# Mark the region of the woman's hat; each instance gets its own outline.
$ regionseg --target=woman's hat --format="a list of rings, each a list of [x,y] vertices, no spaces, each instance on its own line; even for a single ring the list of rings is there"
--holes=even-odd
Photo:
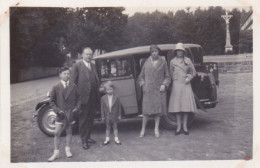
[[[159,54],[161,50],[157,45],[151,45],[150,48],[150,52],[155,49],[158,50]]]
[[[183,43],[177,43],[175,49],[175,51],[180,50],[184,51],[185,53],[186,51],[184,47],[183,48]]]

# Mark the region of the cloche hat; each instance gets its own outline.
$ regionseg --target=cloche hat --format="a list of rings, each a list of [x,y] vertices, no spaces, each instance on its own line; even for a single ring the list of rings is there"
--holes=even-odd
[[[184,47],[183,48],[183,43],[177,43],[175,49],[175,51],[180,50],[184,51],[185,53],[186,51]]]

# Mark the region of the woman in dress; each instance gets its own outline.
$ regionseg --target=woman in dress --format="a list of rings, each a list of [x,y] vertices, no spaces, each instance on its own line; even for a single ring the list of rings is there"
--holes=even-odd
[[[159,129],[160,117],[161,115],[166,113],[167,109],[166,102],[166,90],[170,83],[170,78],[168,69],[166,61],[164,57],[159,55],[160,50],[158,46],[154,45],[153,44],[150,48],[151,55],[145,62],[143,66],[142,70],[140,74],[139,83],[142,88],[143,92],[142,113],[143,114],[142,127],[140,134],[140,137],[144,137],[146,125],[149,117],[153,117],[155,120],[155,125],[154,132],[156,137],[159,137]]]
[[[184,48],[182,43],[178,43],[176,46],[175,53],[176,57],[173,58],[170,63],[170,74],[173,80],[171,94],[170,96],[168,112],[176,114],[177,124],[177,128],[175,134],[179,135],[183,127],[184,134],[188,135],[189,134],[187,126],[188,118],[189,114],[193,112],[197,112],[197,110],[193,92],[191,86],[190,82],[195,75],[196,75],[196,72],[193,64],[189,58],[185,56],[186,52]]]

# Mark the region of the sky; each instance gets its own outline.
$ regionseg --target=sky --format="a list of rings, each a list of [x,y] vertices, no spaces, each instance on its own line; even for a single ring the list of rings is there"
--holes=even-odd
[[[124,13],[129,15],[130,16],[134,15],[134,13],[139,12],[143,13],[150,12],[150,13],[155,11],[157,10],[161,12],[167,13],[168,11],[175,12],[179,10],[183,10],[182,9],[186,10],[187,6],[185,7],[125,7],[125,9]],[[240,10],[244,9],[248,11],[251,8],[247,7],[222,7],[228,10],[232,10],[234,8],[238,8]],[[191,11],[197,10],[195,9],[199,7],[198,6],[196,7],[191,7],[190,10]],[[206,9],[209,7],[202,6],[201,9]]]

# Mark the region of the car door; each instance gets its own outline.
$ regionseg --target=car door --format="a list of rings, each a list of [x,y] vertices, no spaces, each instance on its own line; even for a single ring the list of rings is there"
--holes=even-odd
[[[114,92],[114,94],[118,95],[118,96],[123,108],[123,114],[127,116],[132,115],[134,115],[138,113],[138,107],[136,95],[135,81],[133,68],[132,64],[133,64],[131,57],[125,57],[121,58],[105,58],[98,60],[98,71],[101,81],[102,85],[103,84],[108,81],[112,81],[112,83],[115,87]]]

